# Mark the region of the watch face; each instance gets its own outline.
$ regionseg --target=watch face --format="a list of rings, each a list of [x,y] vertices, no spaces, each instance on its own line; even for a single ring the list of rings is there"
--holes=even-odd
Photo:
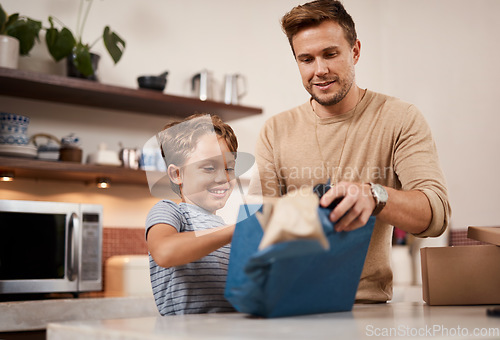
[[[376,196],[380,202],[387,202],[388,198],[388,195],[386,190],[381,185],[375,184],[374,183],[373,188],[374,192]]]

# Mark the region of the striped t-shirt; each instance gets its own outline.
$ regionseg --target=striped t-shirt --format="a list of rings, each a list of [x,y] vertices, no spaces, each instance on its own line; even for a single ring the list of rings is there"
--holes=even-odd
[[[168,268],[160,267],[149,254],[151,283],[156,304],[161,315],[186,314],[220,312],[232,312],[236,311],[224,297],[224,293],[230,250],[230,243],[198,260],[187,264]],[[149,213],[146,222],[146,238],[149,228],[159,223],[169,224],[181,232],[201,230],[226,225],[221,217],[210,213],[198,206],[186,203],[177,204],[169,200],[162,200],[155,205]]]

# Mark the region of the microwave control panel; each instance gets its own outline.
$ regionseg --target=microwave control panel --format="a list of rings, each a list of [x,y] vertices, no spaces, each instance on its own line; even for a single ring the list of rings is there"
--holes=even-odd
[[[102,241],[101,243],[102,233],[101,226],[99,218],[100,218],[99,214],[89,213],[83,213],[82,220],[82,236],[81,269],[81,281],[92,281],[99,280],[101,275],[100,273],[101,269],[101,253]]]

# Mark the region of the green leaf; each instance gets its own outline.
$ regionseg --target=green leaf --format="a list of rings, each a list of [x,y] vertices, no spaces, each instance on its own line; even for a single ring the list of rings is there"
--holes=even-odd
[[[76,43],[76,41],[71,31],[66,28],[64,28],[59,31],[53,27],[51,22],[51,28],[46,30],[46,41],[49,52],[53,58],[57,61],[59,61],[64,58],[71,54]]]
[[[125,48],[125,41],[114,32],[112,32],[109,26],[106,26],[103,33],[103,40],[106,48],[113,60],[115,64],[121,59],[123,52]]]
[[[17,13],[13,13],[15,14],[10,15],[7,20],[6,24],[5,29],[6,30],[12,25],[19,19],[19,14]]]
[[[7,30],[7,34],[13,37],[18,39],[20,43],[20,55],[27,55],[33,47],[35,43],[35,39],[39,41],[39,32],[42,27],[41,21],[37,21],[27,18],[21,18],[11,24],[8,23]],[[11,21],[9,17],[9,22]]]
[[[75,66],[80,72],[83,75],[87,77],[95,73],[94,72],[91,62],[91,58],[88,46],[79,43],[73,51],[73,58],[74,56],[73,62]]]

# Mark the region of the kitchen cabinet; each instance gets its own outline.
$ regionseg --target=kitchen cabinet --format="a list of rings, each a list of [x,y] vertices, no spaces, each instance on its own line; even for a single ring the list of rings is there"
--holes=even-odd
[[[158,91],[143,89],[135,89],[103,84],[98,82],[0,67],[0,95],[60,103],[138,113],[174,117],[186,117],[195,112],[213,112],[219,115],[223,120],[227,121],[262,114],[262,108],[233,105],[212,101],[202,101],[196,98],[168,95]],[[20,158],[0,157],[0,171],[14,171],[16,177],[52,179],[59,180],[94,181],[98,177],[107,177],[114,183],[136,184],[141,185],[147,183],[145,171],[128,169],[119,167],[102,166],[65,162],[52,162]]]

